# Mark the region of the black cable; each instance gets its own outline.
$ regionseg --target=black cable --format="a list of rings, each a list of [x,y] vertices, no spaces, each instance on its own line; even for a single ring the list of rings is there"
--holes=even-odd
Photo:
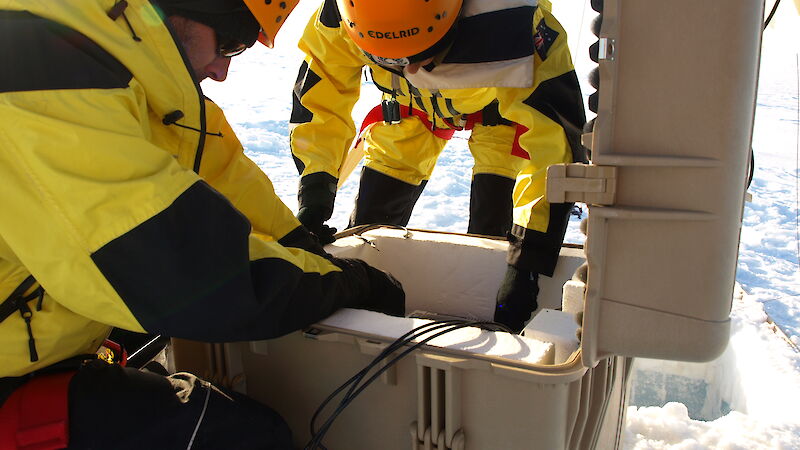
[[[427,328],[437,329],[453,324],[466,322],[459,320],[449,320],[445,321],[437,321],[424,324],[411,330],[395,340],[373,359],[367,366],[341,385],[323,401],[315,412],[310,422],[310,431],[313,438],[316,435],[315,424],[317,418],[327,404],[340,392],[347,386],[352,384],[351,390],[344,397],[351,395],[356,386],[366,374],[370,370],[382,360],[386,358],[389,354],[393,352],[418,336],[433,330],[427,330]]]
[[[494,325],[496,322],[466,322],[462,323],[454,324],[449,329],[439,332],[415,344],[399,355],[390,361],[380,369],[369,379],[349,398],[348,402],[350,402],[372,382],[376,379],[391,366],[412,351],[433,339],[444,334],[463,328],[476,326],[481,328],[481,325]],[[495,330],[486,330],[489,331],[497,331]]]
[[[448,329],[435,334],[414,345],[389,362],[373,375],[349,397],[343,399],[337,409],[329,418],[320,430],[316,437],[314,445],[320,445],[322,439],[332,424],[335,419],[355,398],[384,372],[398,361],[417,348],[423,345],[429,341],[437,337],[457,329],[480,325],[494,324],[494,322],[464,322],[466,323],[454,324]],[[312,445],[311,450],[315,449]]]
[[[349,385],[351,386],[349,391],[343,398],[349,397],[355,389],[358,384],[369,371],[389,354],[409,341],[426,332],[431,331],[425,329],[437,329],[443,327],[448,326],[450,322],[457,323],[461,321],[454,321],[431,322],[411,330],[395,340],[377,356],[364,368],[340,386],[322,402],[315,412],[310,422],[311,441],[306,445],[306,449],[319,447],[323,450],[327,449],[321,443],[321,438],[317,436],[318,431],[314,429],[317,418],[327,404],[340,392]]]
[[[775,14],[779,4],[781,0],[776,0],[771,11],[766,19],[764,24],[763,29],[767,29],[766,28],[772,19]]]
[[[489,321],[483,321],[450,320],[429,323],[416,328],[397,339],[380,354],[367,366],[340,387],[326,399],[314,415],[311,426],[312,438],[305,448],[307,450],[313,450],[320,447],[325,449],[321,442],[333,422],[356,397],[382,374],[398,361],[416,349],[437,337],[458,329],[476,326],[484,329],[495,328],[488,331],[505,331],[511,333],[504,325]],[[351,384],[351,388],[341,401],[339,405],[318,431],[314,432],[313,423],[321,410],[330,400],[348,384]],[[357,385],[372,368],[400,347],[408,344],[420,335],[429,333],[440,328],[448,328],[444,330],[434,334],[415,344],[387,363],[356,389]]]
[[[442,333],[451,332],[454,326],[466,323],[468,321],[456,320],[447,320],[449,321],[430,322],[414,329],[406,333],[402,336],[394,341],[368,364],[367,366],[345,383],[326,399],[314,415],[311,428],[312,434],[312,439],[306,447],[306,450],[319,448],[326,449],[320,442],[332,424],[336,417],[343,411],[344,407],[348,404],[347,399],[351,397],[356,388],[366,374],[370,370],[378,364],[390,354],[399,348],[409,343],[414,339],[422,335],[441,328],[451,327],[451,329],[446,330]],[[337,407],[318,431],[314,431],[313,423],[323,407],[339,392],[348,385],[350,385],[350,390],[342,399]]]
[[[368,372],[391,353],[401,346],[406,344],[422,334],[441,328],[463,322],[461,321],[451,320],[453,321],[432,322],[425,324],[406,333],[394,341],[368,364],[365,368],[360,371],[341,386],[324,401],[317,410],[314,415],[311,422],[311,429],[312,441],[305,447],[313,449],[317,447],[325,448],[321,443],[322,437],[330,426],[332,422],[330,416],[321,429],[323,430],[320,436],[314,429],[314,424],[319,414],[327,403],[339,392],[344,389],[347,385],[351,386],[349,391],[343,398],[336,410],[338,411],[344,399],[350,397],[358,384]],[[338,415],[335,411],[332,415]]]

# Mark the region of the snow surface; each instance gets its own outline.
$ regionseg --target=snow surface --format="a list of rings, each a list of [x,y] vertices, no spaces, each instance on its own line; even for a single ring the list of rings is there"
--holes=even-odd
[[[800,50],[798,2],[783,2],[765,34],[753,144],[756,168],[750,191],[754,199],[745,206],[737,279],[745,293],[734,299],[732,312],[733,328],[729,347],[719,360],[704,365],[638,360],[632,388],[632,405],[628,409],[624,449],[800,449],[800,353],[788,343],[800,344],[800,229],[797,218],[800,201],[799,147],[800,109]],[[288,119],[292,103],[291,94],[302,56],[295,44],[319,0],[304,0],[288,20],[272,51],[257,46],[234,59],[226,83],[203,82],[204,93],[221,105],[251,158],[271,177],[278,195],[296,212],[298,176],[288,147]],[[472,160],[466,145],[466,136],[457,134],[442,154],[431,179],[417,205],[409,227],[465,232],[467,225]],[[587,0],[554,0],[554,11],[570,34],[576,68],[587,96],[592,91],[585,80],[593,65],[586,55],[588,47],[595,39],[588,27],[594,17]],[[330,226],[345,227],[358,185],[357,176],[352,176],[339,191]],[[353,114],[357,121],[379,101],[379,92],[367,82]],[[566,240],[579,243],[583,239],[578,229],[578,218],[573,218]]]

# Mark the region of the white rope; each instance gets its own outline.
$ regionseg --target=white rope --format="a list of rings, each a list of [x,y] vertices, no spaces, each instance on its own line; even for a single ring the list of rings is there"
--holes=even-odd
[[[197,433],[205,415],[210,397],[211,389],[210,383],[203,380],[199,380],[204,387],[205,387],[207,391],[203,407],[201,413],[191,437],[189,442],[187,446],[187,450],[190,450],[192,446]]]

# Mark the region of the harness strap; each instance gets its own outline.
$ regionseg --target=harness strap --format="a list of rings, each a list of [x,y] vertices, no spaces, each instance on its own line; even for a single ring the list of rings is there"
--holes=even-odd
[[[48,450],[64,448],[68,445],[69,438],[68,413],[68,390],[69,384],[76,371],[37,376],[14,391],[0,409],[0,448],[22,450]]]
[[[413,116],[418,117],[426,127],[429,130],[437,137],[447,140],[451,139],[454,134],[455,130],[451,129],[434,128],[426,113],[420,110],[403,105],[399,105],[400,114],[401,118],[407,118]],[[370,110],[363,120],[362,125],[359,131],[359,141],[361,140],[363,131],[370,125],[384,120],[383,113],[383,105],[378,105]]]
[[[516,126],[515,135],[511,151],[512,155],[525,159],[530,159],[528,153],[523,149],[519,143],[519,137],[529,129],[521,125],[509,121],[497,115],[499,119],[491,116],[489,112],[480,111],[466,115],[465,126],[457,128],[439,128],[435,127],[429,118],[428,114],[421,110],[404,105],[399,105],[400,118],[407,118],[412,116],[416,116],[428,130],[437,137],[449,141],[457,130],[472,130],[476,124],[483,124],[490,126],[501,124],[503,125]],[[358,134],[358,138],[355,144],[357,146],[363,138],[363,133],[367,127],[375,123],[385,120],[384,113],[384,104],[379,104],[368,112],[363,121]],[[484,122],[485,117],[488,119],[488,123]]]

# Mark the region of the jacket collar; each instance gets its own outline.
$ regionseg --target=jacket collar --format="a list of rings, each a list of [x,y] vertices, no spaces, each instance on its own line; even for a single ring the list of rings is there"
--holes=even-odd
[[[457,24],[456,36],[453,44],[439,64],[429,71],[423,69],[414,74],[405,74],[406,78],[418,88],[431,89],[448,89],[498,87],[525,88],[533,86],[534,53],[535,55],[533,17],[538,5],[537,0],[465,0]]]

